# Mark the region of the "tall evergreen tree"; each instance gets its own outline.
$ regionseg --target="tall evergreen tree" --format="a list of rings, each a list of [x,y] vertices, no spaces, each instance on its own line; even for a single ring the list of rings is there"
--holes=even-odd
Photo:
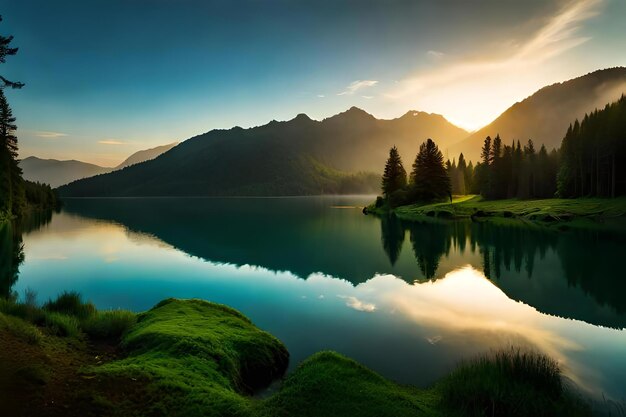
[[[447,170],[444,164],[443,155],[433,140],[429,138],[426,142],[422,143],[413,165],[413,169],[411,175],[411,187],[415,198],[423,201],[427,201],[451,196],[451,185]]]
[[[19,215],[23,209],[25,202],[25,195],[21,170],[18,164],[18,152],[15,119],[4,93],[4,88],[21,88],[24,84],[17,82],[9,81],[5,77],[0,76],[2,83],[0,87],[0,215]],[[18,49],[10,46],[13,36],[0,36],[0,63],[5,63],[8,56],[12,56],[17,53]]]
[[[393,194],[405,188],[407,184],[407,173],[403,166],[401,158],[396,147],[395,146],[390,149],[388,161],[386,163],[384,173],[382,179],[382,189],[384,197],[389,200],[391,199]]]

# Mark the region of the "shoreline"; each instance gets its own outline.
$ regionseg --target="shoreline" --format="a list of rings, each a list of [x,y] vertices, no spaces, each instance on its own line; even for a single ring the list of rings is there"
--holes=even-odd
[[[556,231],[578,230],[603,231],[626,233],[626,197],[610,199],[597,198],[520,200],[516,199],[496,200],[486,200],[477,195],[456,196],[452,202],[445,202],[426,204],[417,204],[401,206],[392,209],[386,206],[376,207],[374,203],[365,208],[367,213],[379,216],[393,214],[399,219],[412,222],[469,220],[475,222],[486,222],[507,225],[522,225],[550,229]]]
[[[84,303],[76,293],[65,293],[41,306],[0,298],[0,388],[11,397],[5,408],[13,415],[34,414],[73,416],[96,410],[99,415],[108,416],[145,414],[199,416],[211,415],[262,416],[419,416],[474,415],[486,405],[497,406],[500,415],[591,415],[590,406],[576,391],[565,386],[557,362],[540,353],[512,348],[487,354],[462,363],[427,389],[393,382],[351,359],[332,351],[317,352],[299,364],[293,372],[285,376],[289,354],[282,342],[270,334],[259,329],[243,314],[227,306],[200,300],[165,299],[146,312],[136,314],[121,310],[97,311],[91,303]],[[282,379],[278,389],[265,398],[254,397],[253,393]],[[524,398],[523,410],[519,410],[519,398]]]

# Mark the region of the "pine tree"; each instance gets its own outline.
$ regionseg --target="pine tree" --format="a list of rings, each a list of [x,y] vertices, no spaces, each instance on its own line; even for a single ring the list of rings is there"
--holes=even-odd
[[[411,185],[415,198],[423,201],[427,201],[451,196],[451,183],[443,159],[443,155],[433,140],[429,139],[420,145],[419,153],[416,157],[411,175]]]
[[[23,181],[21,176],[22,172],[18,164],[18,153],[17,138],[15,134],[16,127],[15,122],[16,120],[9,105],[4,92],[4,88],[20,88],[24,85],[22,83],[10,81],[0,75],[0,80],[3,84],[0,88],[0,215],[20,215],[25,204],[25,195]],[[12,56],[17,53],[18,49],[10,46],[13,36],[0,36],[0,63],[5,63],[8,56]]]
[[[395,146],[390,149],[389,156],[387,161],[382,179],[382,191],[385,198],[390,199],[394,193],[401,190],[407,186],[407,176],[406,171],[403,166],[401,158],[396,147]]]

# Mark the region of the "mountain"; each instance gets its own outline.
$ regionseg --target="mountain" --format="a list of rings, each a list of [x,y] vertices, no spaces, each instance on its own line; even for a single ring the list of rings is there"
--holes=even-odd
[[[20,165],[23,171],[23,178],[30,181],[50,184],[54,188],[73,181],[77,179],[85,178],[112,171],[108,168],[92,164],[74,160],[69,160],[61,161],[53,159],[42,159],[32,156],[21,160]]]
[[[130,156],[115,168],[115,170],[121,169],[129,166],[153,159],[166,152],[178,144],[178,141],[173,143],[145,150],[138,151]]]
[[[380,175],[391,146],[397,145],[409,169],[422,141],[431,136],[443,148],[467,136],[467,132],[453,125],[440,115],[411,111],[396,119],[380,120],[360,109],[354,107],[344,112],[321,121],[314,121],[302,113],[291,120],[282,122],[272,121],[265,125],[247,129],[237,127],[227,130],[214,130],[187,140],[155,159],[104,175],[72,183],[59,189],[63,196],[168,196],[219,195],[302,195],[356,192],[378,192]]]
[[[462,152],[466,158],[475,162],[479,160],[481,147],[486,136],[500,135],[505,144],[509,144],[513,140],[519,140],[523,143],[532,138],[537,149],[544,143],[548,149],[559,148],[569,125],[597,108],[602,108],[608,103],[616,101],[626,90],[626,68],[618,67],[596,71],[574,79],[544,87],[526,99],[513,105],[487,126],[477,131],[465,139],[449,148],[450,157],[457,157]]]
[[[170,144],[136,152],[127,158],[126,160],[116,167],[112,168],[100,166],[75,160],[67,160],[43,159],[33,156],[25,158],[19,163],[23,171],[23,177],[27,180],[49,184],[54,188],[61,186],[80,179],[86,178],[124,168],[125,167],[153,159],[177,145],[177,143]]]

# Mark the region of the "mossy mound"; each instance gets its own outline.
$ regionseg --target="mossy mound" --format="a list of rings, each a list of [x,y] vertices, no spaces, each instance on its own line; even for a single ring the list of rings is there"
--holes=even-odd
[[[354,361],[334,352],[320,352],[305,360],[292,375],[287,378],[278,393],[263,403],[258,414],[264,416],[298,416],[302,417],[349,416],[373,417],[396,416],[436,416],[440,415],[434,408],[439,396],[434,392],[396,384],[392,382]]]
[[[147,380],[151,412],[164,411],[169,415],[250,415],[250,401],[242,395],[267,384],[284,373],[288,364],[289,355],[283,344],[271,335],[258,329],[242,314],[228,307],[199,300],[184,300],[168,299],[156,305],[153,309],[138,315],[137,322],[123,338],[121,345],[128,353],[128,357],[95,368],[94,372],[101,377],[110,377],[114,380],[129,378]]]

